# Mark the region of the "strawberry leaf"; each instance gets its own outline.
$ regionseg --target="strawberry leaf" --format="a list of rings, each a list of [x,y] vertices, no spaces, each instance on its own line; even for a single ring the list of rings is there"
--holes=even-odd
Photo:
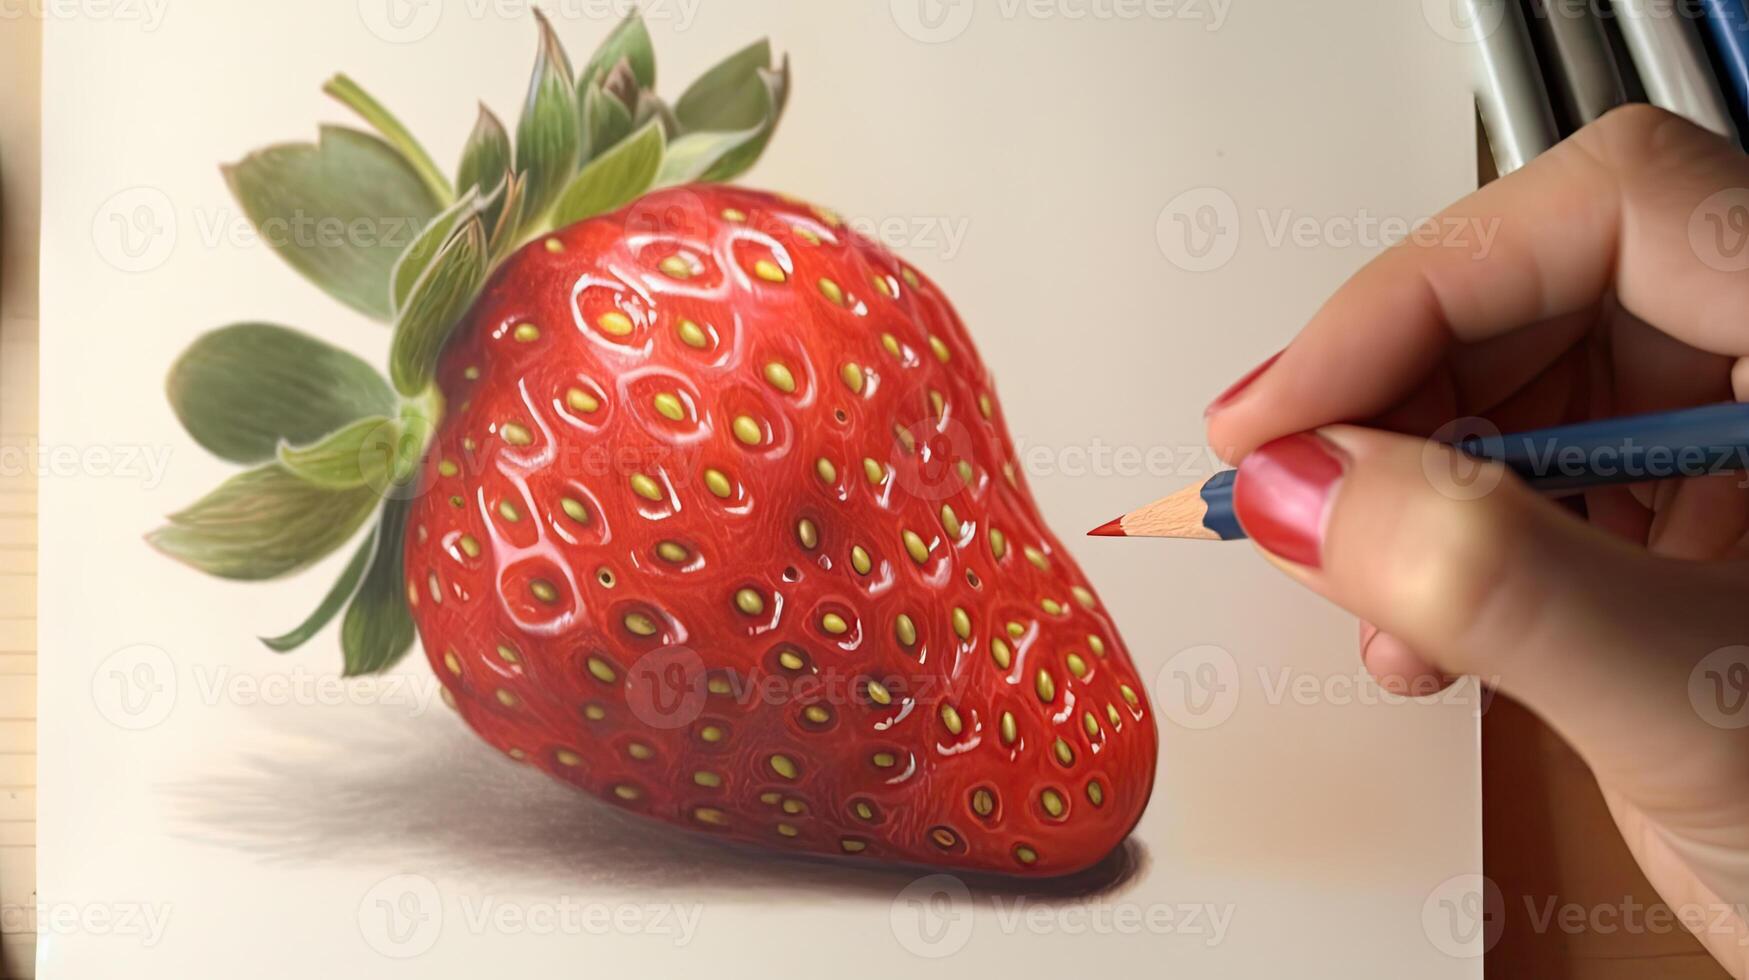
[[[391,277],[392,304],[397,314],[405,305],[408,297],[419,278],[427,269],[443,245],[448,242],[459,223],[482,210],[477,188],[470,186],[456,202],[436,217],[421,231],[397,261]]]
[[[541,34],[541,42],[516,137],[515,168],[527,176],[525,216],[531,220],[538,220],[577,168],[581,145],[575,90],[569,62],[546,18],[537,11]]]
[[[192,506],[168,518],[169,524],[148,534],[147,540],[161,552],[209,574],[234,580],[261,580],[279,577],[309,565],[344,543],[373,511],[380,498],[369,487],[338,491],[311,484],[278,464],[270,464],[235,475]]]
[[[261,637],[262,643],[276,652],[285,653],[297,649],[319,632],[338,614],[355,592],[374,554],[377,529],[371,528],[345,569],[316,609],[303,621],[289,632],[273,637]]]
[[[633,130],[633,120],[629,109],[597,84],[587,86],[584,92],[583,113],[585,135],[586,159],[593,159],[602,155],[620,142]]]
[[[656,68],[653,46],[641,13],[634,8],[590,57],[579,77],[580,84],[586,86],[593,82],[598,74],[604,74],[624,59],[628,62],[640,86],[647,90],[656,85]]]
[[[511,167],[512,153],[508,135],[503,125],[493,113],[481,103],[476,124],[466,143],[458,169],[457,184],[459,190],[464,193],[473,188],[481,199],[490,198],[502,186]],[[497,209],[493,208],[488,214],[488,226],[496,220]]]
[[[554,207],[553,222],[561,226],[615,210],[640,196],[652,186],[661,168],[666,144],[661,120],[652,119],[642,129],[587,165],[569,184]]]
[[[488,269],[492,268],[514,249],[519,240],[519,231],[525,203],[526,181],[522,174],[511,173],[506,175],[505,181],[501,189],[501,200],[495,226],[488,237],[489,249]]]
[[[686,93],[673,110],[683,134],[672,142],[658,185],[665,186],[699,180],[727,182],[752,167],[768,143],[785,109],[790,78],[787,57],[775,72],[760,65],[745,76],[737,73],[755,60],[748,52],[763,56],[765,49],[763,41],[712,70]],[[709,91],[697,91],[709,81]]]
[[[381,489],[387,486],[399,460],[401,427],[398,420],[380,416],[358,419],[311,446],[297,447],[282,443],[277,454],[281,465],[307,482],[330,489],[342,490],[365,486]]]
[[[471,303],[485,278],[487,258],[486,239],[482,221],[476,216],[466,221],[441,249],[414,286],[396,324],[390,352],[390,375],[395,388],[407,397],[421,394],[432,381],[436,360],[452,329]]]
[[[442,206],[401,153],[375,136],[338,126],[323,126],[318,143],[281,144],[261,150],[222,170],[234,195],[266,243],[299,272],[335,298],[373,318],[389,320],[389,280],[394,263],[416,234]]]
[[[406,499],[392,499],[384,506],[376,536],[373,560],[364,581],[352,598],[342,623],[341,638],[344,657],[344,674],[349,677],[379,672],[392,666],[408,652],[415,638],[415,628],[409,611],[403,567],[403,537],[410,504]]]
[[[426,151],[397,118],[344,73],[333,76],[323,87],[324,92],[354,110],[400,152],[409,165],[417,172],[435,198],[441,202],[448,202],[454,194],[445,178]]]
[[[199,444],[219,457],[235,462],[256,463],[274,459],[281,441],[297,445],[313,442],[359,418],[394,413],[396,398],[377,370],[354,355],[290,328],[262,323],[232,324],[201,336],[173,365],[167,381],[168,398],[182,425]]]

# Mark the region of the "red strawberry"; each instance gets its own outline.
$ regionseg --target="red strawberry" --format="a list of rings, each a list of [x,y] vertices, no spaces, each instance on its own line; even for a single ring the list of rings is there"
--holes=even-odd
[[[626,809],[717,836],[803,851],[1023,874],[1070,873],[1107,855],[1137,821],[1151,792],[1157,736],[1131,662],[1097,600],[1023,491],[987,375],[957,316],[934,285],[826,212],[760,193],[691,182],[731,180],[754,164],[784,114],[790,75],[762,40],[726,58],[669,103],[658,96],[651,40],[634,12],[577,72],[546,21],[516,137],[483,108],[451,182],[387,108],[342,74],[325,87],[381,134],[328,126],[317,143],[275,145],[226,169],[227,181],[266,241],[306,277],[361,314],[394,321],[387,378],[355,356],[284,326],[239,322],[202,336],[171,369],[169,399],[195,442],[245,468],[148,537],[163,552],[216,577],[253,581],[295,574],[357,536],[363,541],[315,612],[267,645],[289,653],[343,613],[339,639],[348,676],[388,669],[420,638],[452,704],[492,745]],[[309,220],[348,234],[316,241],[272,232]]]
[[[1157,739],[1129,656],[1086,581],[1043,524],[1023,487],[988,377],[959,318],[934,284],[824,211],[754,191],[697,185],[652,194],[626,210],[560,229],[507,260],[454,335],[437,372],[447,408],[409,519],[405,563],[414,618],[427,654],[465,720],[499,749],[629,810],[723,837],[804,851],[1027,874],[1074,872],[1112,851],[1140,817],[1152,785]]]

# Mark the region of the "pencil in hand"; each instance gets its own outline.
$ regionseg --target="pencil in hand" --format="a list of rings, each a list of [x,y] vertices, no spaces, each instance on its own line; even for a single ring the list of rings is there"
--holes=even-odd
[[[1538,490],[1552,494],[1617,484],[1703,476],[1749,469],[1749,404],[1726,403],[1668,412],[1593,421],[1508,435],[1491,434],[1456,440],[1451,448],[1478,460],[1499,463]],[[1091,536],[1236,540],[1248,537],[1235,514],[1234,493],[1239,471],[1230,469],[1124,515],[1087,533]]]

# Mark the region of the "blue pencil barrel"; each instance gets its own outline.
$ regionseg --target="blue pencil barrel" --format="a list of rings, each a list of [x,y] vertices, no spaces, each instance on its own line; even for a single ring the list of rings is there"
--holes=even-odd
[[[1516,434],[1476,436],[1457,441],[1453,447],[1470,456],[1502,463],[1539,491],[1550,492],[1652,480],[1693,477],[1749,469],[1749,406],[1732,403],[1656,414],[1592,421]]]

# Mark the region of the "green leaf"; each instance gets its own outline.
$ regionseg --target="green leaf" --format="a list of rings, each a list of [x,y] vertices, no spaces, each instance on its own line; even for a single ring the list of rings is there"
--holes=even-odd
[[[759,83],[759,73],[771,69],[771,54],[769,41],[761,39],[727,58],[709,70],[690,85],[675,105],[676,116],[685,131],[715,131],[744,129],[762,122],[766,112],[762,87]]]
[[[441,208],[440,202],[400,152],[377,137],[344,127],[324,126],[317,143],[282,144],[261,150],[222,170],[230,188],[263,240],[295,269],[340,301],[376,319],[390,319],[389,280],[394,263],[416,234]]]
[[[656,68],[653,46],[641,13],[634,8],[593,54],[579,77],[580,83],[586,85],[592,82],[597,74],[605,74],[623,59],[628,61],[640,86],[647,90],[656,85]]]
[[[457,186],[464,193],[471,188],[475,190],[481,200],[491,200],[502,185],[511,171],[512,151],[509,138],[503,124],[481,103],[475,126],[466,143],[458,169]],[[497,203],[487,210],[487,225],[492,227],[502,205],[499,198]]]
[[[313,485],[275,463],[239,473],[184,511],[170,516],[168,524],[150,533],[146,540],[160,551],[208,574],[234,580],[262,580],[282,576],[311,564],[344,543],[372,512],[380,498],[372,489],[333,490]]]
[[[516,137],[515,168],[527,176],[525,216],[531,220],[538,220],[575,171],[580,157],[581,137],[574,85],[569,64],[564,52],[545,17],[537,12],[541,34],[541,43]]]
[[[395,116],[346,75],[338,73],[324,85],[323,91],[355,111],[397,149],[418,174],[438,201],[447,203],[454,194],[446,179],[424,148]]]
[[[431,383],[438,355],[454,326],[470,305],[484,280],[486,269],[486,241],[482,221],[476,216],[467,220],[441,249],[412,290],[396,324],[390,351],[390,376],[396,389],[406,396],[417,396]]]
[[[275,637],[261,637],[262,642],[275,652],[284,653],[297,649],[327,625],[353,595],[369,564],[375,548],[377,529],[373,528],[367,534],[345,569],[316,609],[302,622],[290,631]]]
[[[760,68],[753,71],[750,83],[741,82],[730,85],[739,94],[733,99],[696,94],[691,89],[674,110],[683,134],[672,142],[657,185],[664,186],[698,180],[729,181],[751,167],[765,148],[782,115],[789,87],[789,65],[787,57],[776,72]],[[718,75],[725,80],[733,73],[721,65],[706,76]],[[733,128],[730,123],[752,120],[742,128]],[[744,52],[724,64],[729,66],[745,56]]]
[[[660,120],[651,120],[642,129],[587,165],[572,181],[561,196],[553,211],[554,224],[562,226],[615,210],[636,199],[651,187],[662,165],[666,142]]]
[[[511,164],[511,148],[508,135],[500,120],[482,102],[475,125],[465,145],[458,169],[457,187],[463,191],[473,187],[483,196],[488,195],[502,181]]]
[[[338,490],[365,487],[381,490],[387,487],[399,459],[401,426],[398,420],[380,415],[361,419],[337,431],[315,444],[301,447],[283,444],[278,449],[279,462],[292,473],[315,485]]]
[[[496,224],[489,236],[489,248],[488,269],[493,268],[516,247],[520,239],[519,233],[524,207],[526,182],[521,174],[509,174],[501,190],[502,198]]]
[[[410,501],[392,498],[384,507],[376,536],[375,555],[365,580],[351,600],[342,623],[341,632],[345,676],[357,676],[379,672],[392,666],[408,652],[415,638],[415,628],[408,608],[403,568],[404,535]]]
[[[470,186],[456,202],[436,217],[421,231],[398,260],[392,274],[393,308],[398,312],[404,307],[408,297],[421,274],[427,269],[439,250],[451,238],[458,224],[482,210],[477,188]]]
[[[595,83],[585,90],[583,114],[587,148],[586,159],[593,159],[602,155],[620,142],[633,130],[633,120],[628,108]]]
[[[290,328],[264,323],[236,323],[203,335],[180,356],[169,372],[167,391],[173,411],[196,442],[219,457],[244,464],[273,460],[281,441],[299,445],[314,441],[362,417],[394,413],[396,398],[384,379],[369,364],[350,353]]]

